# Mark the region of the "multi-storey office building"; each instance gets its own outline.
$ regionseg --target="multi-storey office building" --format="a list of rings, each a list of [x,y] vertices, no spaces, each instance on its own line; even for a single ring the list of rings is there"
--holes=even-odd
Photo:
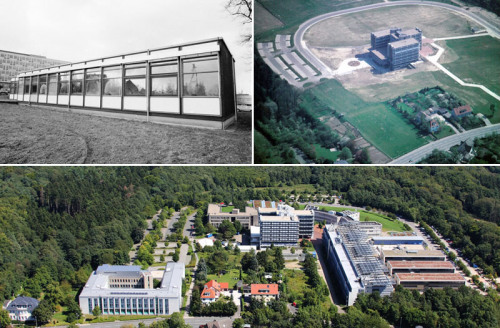
[[[300,223],[299,228],[299,238],[312,238],[314,231],[314,227],[315,211],[311,210],[296,210],[292,207],[288,205],[279,203],[272,207],[259,207],[258,210],[259,215],[272,216],[283,216],[294,217],[298,219]]]
[[[387,66],[394,70],[406,67],[410,64],[419,60],[419,53],[422,43],[422,32],[419,28],[415,28],[403,30],[399,28],[393,28],[384,30],[371,33],[371,48],[370,52],[373,60],[379,65],[383,66]]]
[[[353,305],[359,293],[371,293],[377,290],[382,296],[389,295],[393,290],[392,281],[386,276],[384,267],[382,262],[376,258],[376,254],[373,248],[368,242],[368,237],[364,232],[357,228],[357,222],[350,223],[342,223],[337,226],[333,225],[327,225],[323,232],[323,243],[327,256],[326,260],[329,270],[336,278],[339,284],[342,294],[347,305]]]
[[[0,50],[0,89],[9,87],[10,80],[17,77],[17,75],[22,72],[51,66],[67,64],[68,62],[48,58],[41,56],[20,53]]]
[[[296,246],[299,238],[299,221],[297,217],[281,216],[269,216],[259,215],[260,231],[260,240],[259,245],[261,249],[272,246],[270,245],[287,247],[290,246]]]
[[[224,207],[217,204],[208,204],[207,214],[209,221],[214,227],[218,227],[224,220],[228,220],[233,223],[236,221],[240,222],[245,229],[250,229],[250,226],[258,226],[258,214],[256,209],[251,207],[245,207],[245,211],[242,212],[238,209],[233,209],[229,212],[224,212]]]
[[[198,42],[188,43],[156,49],[29,71],[18,75],[12,82],[11,98],[32,104],[60,106],[93,112],[112,112],[137,118],[141,116],[150,121],[178,123],[221,128],[228,126],[235,120],[236,102],[234,60],[222,37]]]
[[[89,278],[79,297],[80,308],[83,314],[91,314],[93,309],[98,305],[103,314],[142,315],[168,315],[179,311],[182,306],[182,283],[185,273],[185,268],[183,263],[168,262],[159,288],[154,289],[151,273],[141,270],[141,266],[128,266],[104,265],[97,268]]]
[[[388,261],[387,266],[389,270],[389,274],[392,275],[395,273],[455,273],[455,266],[451,262],[447,261]]]
[[[447,287],[456,289],[460,287],[465,285],[466,281],[462,275],[458,273],[396,273],[394,276],[397,284],[405,287],[411,289],[424,290],[430,288],[443,288]]]
[[[442,251],[438,250],[407,250],[403,249],[387,250],[382,249],[380,254],[381,258],[384,262],[391,261],[446,261],[446,255]]]
[[[396,70],[402,68],[407,67],[410,63],[418,61],[419,58],[420,44],[417,40],[410,38],[412,39],[405,39],[400,41],[392,42],[388,44],[388,56],[390,64],[392,70]]]

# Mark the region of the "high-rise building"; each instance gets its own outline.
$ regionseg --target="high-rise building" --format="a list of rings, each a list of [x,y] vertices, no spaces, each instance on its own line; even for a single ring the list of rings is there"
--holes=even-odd
[[[312,238],[314,230],[314,226],[315,210],[296,210],[292,207],[288,205],[281,203],[276,203],[272,202],[276,205],[273,207],[259,207],[258,209],[259,215],[272,216],[281,216],[294,217],[298,219],[299,223],[299,238]]]
[[[270,245],[287,247],[290,246],[296,246],[299,238],[299,219],[294,216],[273,216],[259,215],[260,231],[260,247],[264,248],[272,246]]]

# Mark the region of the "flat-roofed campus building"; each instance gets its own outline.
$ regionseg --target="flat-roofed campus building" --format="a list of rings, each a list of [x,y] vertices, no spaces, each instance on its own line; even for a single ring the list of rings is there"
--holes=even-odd
[[[91,314],[93,309],[98,305],[103,314],[140,315],[168,315],[179,311],[182,306],[182,285],[185,274],[185,268],[183,263],[170,262],[166,265],[161,284],[159,288],[153,289],[153,278],[150,272],[143,270],[138,266],[103,265],[98,267],[90,276],[79,297],[79,303],[83,314]]]
[[[329,271],[336,279],[340,287],[345,304],[349,305],[353,305],[359,293],[370,293],[377,291],[383,296],[390,295],[393,290],[392,282],[386,275],[383,263],[376,257],[376,253],[372,246],[368,242],[369,238],[364,232],[357,228],[357,222],[347,223],[348,222],[335,225],[327,225],[323,231],[323,246],[326,252],[326,260]]]
[[[258,213],[256,209],[252,207],[245,207],[244,212],[234,208],[228,212],[224,212],[225,207],[218,204],[208,204],[207,214],[209,221],[214,227],[218,227],[224,220],[228,220],[233,223],[238,220],[244,228],[248,229],[252,226],[259,226]]]
[[[422,43],[422,31],[418,28],[414,28],[402,30],[401,28],[392,28],[384,30],[378,31],[371,33],[371,56],[375,63],[385,67],[389,67],[392,71],[406,67],[410,64],[419,60],[419,53]]]
[[[298,218],[293,216],[275,216],[259,215],[260,233],[260,239],[259,244],[260,248],[266,248],[272,245],[285,247],[297,245],[299,237],[299,227],[300,223]]]
[[[411,245],[423,245],[424,241],[423,237],[417,236],[374,236],[372,238],[374,245],[402,245],[406,244]]]
[[[447,287],[454,288],[458,288],[465,285],[466,281],[459,273],[396,273],[394,276],[397,284],[410,289],[424,290],[430,288],[443,288]]]
[[[391,250],[387,250],[381,249],[381,258],[384,262],[391,261],[446,261],[446,255],[442,251],[438,250],[409,250],[401,249]]]
[[[389,274],[392,275],[395,273],[455,273],[456,271],[455,266],[451,262],[447,261],[389,261],[386,263],[389,270]]]
[[[222,37],[195,42],[180,44],[162,48],[137,52],[33,70],[22,73],[12,80],[10,98],[31,104],[59,106],[96,113],[105,112],[108,116],[115,113],[121,117],[139,118],[155,122],[176,123],[218,128],[225,128],[235,121],[236,97],[234,60]]]
[[[315,211],[306,209],[304,210],[297,210],[290,206],[283,203],[270,202],[258,201],[259,202],[254,201],[254,205],[259,204],[267,207],[258,207],[258,211],[259,215],[270,216],[281,216],[294,217],[298,219],[300,223],[299,226],[299,238],[309,238],[313,237],[314,229]]]
[[[17,75],[22,72],[51,66],[67,64],[69,62],[54,59],[50,59],[43,56],[34,55],[1,50],[0,51],[0,89],[7,89],[12,79],[16,78]]]

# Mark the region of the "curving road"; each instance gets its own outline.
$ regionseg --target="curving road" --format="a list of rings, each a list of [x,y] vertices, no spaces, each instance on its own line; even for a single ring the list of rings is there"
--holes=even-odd
[[[402,156],[396,159],[388,164],[412,164],[416,163],[432,153],[433,150],[436,149],[446,151],[450,148],[455,145],[460,144],[460,142],[465,141],[470,138],[474,139],[478,137],[483,137],[489,134],[496,133],[500,133],[500,123],[475,129],[471,130],[458,134],[453,135],[430,143],[421,147]]]
[[[369,5],[353,8],[332,12],[318,16],[308,20],[300,25],[294,36],[294,44],[298,51],[325,76],[331,76],[333,71],[315,56],[309,49],[303,39],[305,32],[313,25],[323,20],[342,15],[369,10],[378,8],[405,5],[421,5],[445,8],[464,15],[484,26],[490,35],[497,38],[500,38],[500,29],[496,27],[480,17],[462,8],[442,3],[427,1],[399,1],[395,2],[386,2]]]

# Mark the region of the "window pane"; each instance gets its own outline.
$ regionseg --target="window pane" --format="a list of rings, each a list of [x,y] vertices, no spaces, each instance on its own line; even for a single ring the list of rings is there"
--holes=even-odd
[[[158,77],[152,78],[151,95],[156,96],[177,96],[177,76],[171,77]]]
[[[199,73],[197,74],[184,74],[184,95],[189,96],[219,96],[218,79],[218,73]]]
[[[105,79],[103,80],[104,90],[104,95],[121,95],[122,81],[121,77],[117,79]]]
[[[128,76],[142,75],[146,75],[146,68],[147,67],[143,66],[142,67],[128,68],[125,69],[125,75]]]
[[[50,83],[55,82],[57,82],[57,76],[56,74],[53,74],[49,75],[49,81]]]
[[[178,71],[178,66],[175,62],[175,64],[162,65],[158,66],[152,66],[151,69],[151,74],[160,74],[173,73],[177,73]]]
[[[72,80],[82,80],[83,78],[83,71],[76,71],[72,73]]]
[[[31,94],[36,94],[38,89],[38,77],[32,77],[31,86]]]
[[[45,95],[47,91],[46,88],[47,90],[47,83],[45,82],[40,81],[39,92],[39,94]]]
[[[125,86],[125,95],[128,96],[142,96],[146,95],[146,79],[144,78],[137,78],[135,79],[126,79]]]
[[[69,81],[69,74],[67,73],[61,73],[59,77],[59,80],[62,81]]]
[[[56,90],[57,92],[57,83],[55,82],[50,82],[49,85],[49,93],[47,94],[51,95],[55,95],[57,94]]]
[[[40,83],[43,83],[47,81],[47,75],[42,75],[39,77]]]
[[[186,73],[191,73],[213,71],[218,71],[218,65],[216,57],[215,59],[206,60],[186,61],[183,62],[183,72]]]
[[[65,81],[61,82],[60,81],[59,88],[59,94],[62,95],[67,95],[69,90],[69,82]]]
[[[30,79],[28,78],[25,79],[24,88],[24,94],[29,94],[30,92]]]
[[[18,94],[21,94],[19,95],[23,94],[24,86],[24,79],[22,78],[20,78],[18,82]]]
[[[89,95],[100,95],[100,80],[87,80],[86,83],[86,94]]]
[[[95,69],[88,69],[86,72],[86,78],[87,80],[92,79],[100,79],[101,73],[101,69],[99,68]]]
[[[76,80],[71,82],[71,93],[74,94],[82,94],[82,81],[80,80]]]
[[[104,78],[113,78],[120,77],[122,76],[121,69],[120,67],[115,67],[111,68],[104,68]]]

